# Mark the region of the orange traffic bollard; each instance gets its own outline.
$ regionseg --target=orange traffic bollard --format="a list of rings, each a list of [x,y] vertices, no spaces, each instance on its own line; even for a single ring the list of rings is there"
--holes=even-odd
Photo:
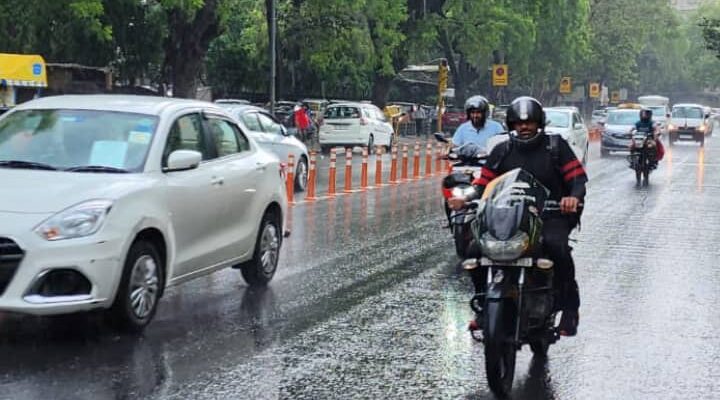
[[[398,183],[397,174],[397,162],[398,164],[397,155],[398,151],[397,147],[393,146],[391,150],[391,161],[390,182],[392,184],[396,184]]]
[[[368,187],[368,148],[364,147],[362,151],[361,177],[361,188],[364,192]]]
[[[414,148],[414,153],[413,162],[414,160],[413,169],[413,179],[419,179],[420,177],[420,142],[416,141]]]
[[[442,173],[441,168],[442,170],[442,152],[443,148],[442,144],[439,143],[437,147],[436,154],[436,160],[435,169],[437,174],[441,174]]]
[[[376,151],[376,158],[375,179],[375,186],[378,187],[382,186],[382,152],[381,148],[378,147]]]
[[[404,181],[408,179],[408,165],[409,161],[408,148],[407,144],[403,144],[402,165],[402,169],[401,180]]]
[[[316,152],[311,150],[310,155],[310,162],[308,178],[307,187],[307,194],[305,200],[309,201],[313,201],[317,199],[316,196]]]
[[[334,148],[330,150],[330,158],[329,175],[328,196],[335,196],[336,192],[336,160],[337,156]]]
[[[432,144],[428,141],[426,148],[426,153],[425,172],[425,176],[428,177],[432,176]]]
[[[347,148],[346,153],[345,181],[344,190],[346,193],[351,192],[352,186],[352,148]]]
[[[294,202],[294,155],[290,154],[289,157],[289,162],[287,168],[287,172],[286,177],[287,175],[286,183],[287,197],[288,203],[293,204]]]

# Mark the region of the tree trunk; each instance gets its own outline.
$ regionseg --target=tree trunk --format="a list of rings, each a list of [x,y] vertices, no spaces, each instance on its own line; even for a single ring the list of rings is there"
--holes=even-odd
[[[388,100],[388,96],[391,86],[392,82],[394,78],[386,76],[378,76],[376,75],[373,83],[372,90],[372,95],[371,99],[373,104],[377,105],[378,107],[383,108]]]
[[[210,42],[221,34],[218,12],[218,0],[205,0],[204,6],[199,10],[191,20],[184,10],[179,8],[168,9],[168,36],[165,42],[165,50],[164,73],[166,80],[171,82],[173,86],[173,97],[194,98],[196,94],[197,79],[202,67]]]

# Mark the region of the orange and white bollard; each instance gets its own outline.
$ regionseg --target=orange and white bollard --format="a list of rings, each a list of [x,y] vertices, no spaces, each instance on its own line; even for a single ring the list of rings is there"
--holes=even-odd
[[[376,157],[375,180],[375,186],[377,187],[381,187],[382,185],[382,179],[383,175],[382,170],[382,151],[380,147],[378,147],[376,151]]]
[[[294,161],[294,155],[290,154],[289,157],[289,164],[288,162],[286,177],[287,175],[286,183],[287,199],[289,204],[294,204],[294,170],[295,166]]]
[[[425,172],[425,176],[428,177],[432,176],[432,144],[428,141],[426,148],[426,153]]]
[[[439,143],[436,150],[436,160],[435,169],[437,174],[441,174],[442,172],[442,162],[443,148],[442,144]]]
[[[331,149],[330,155],[329,178],[328,192],[328,196],[335,196],[336,192],[336,160],[337,156],[335,150],[336,149]]]
[[[401,180],[403,181],[408,180],[408,167],[409,159],[408,148],[407,144],[404,144],[403,147],[402,152],[403,150],[402,159],[402,169]]]
[[[390,182],[391,184],[395,184],[399,183],[397,173],[398,175],[398,167],[397,162],[398,164],[397,155],[398,151],[397,147],[393,146],[391,150],[391,163],[390,178]]]
[[[368,187],[368,148],[364,147],[362,153],[361,176],[361,188],[364,192]]]
[[[346,148],[345,175],[345,180],[344,191],[347,193],[352,191],[352,148]]]
[[[417,180],[418,179],[420,178],[420,142],[416,141],[414,148],[414,153],[413,162],[414,160],[413,169],[413,179]]]
[[[316,152],[311,150],[310,155],[310,161],[308,177],[307,188],[307,194],[304,200],[311,201],[316,201],[316,177],[317,179],[316,170]]]

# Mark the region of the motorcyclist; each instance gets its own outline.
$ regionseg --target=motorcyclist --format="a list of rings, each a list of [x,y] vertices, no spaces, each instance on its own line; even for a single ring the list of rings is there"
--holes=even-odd
[[[557,290],[557,308],[563,312],[559,329],[561,335],[572,336],[576,335],[579,318],[578,310],[580,305],[578,288],[575,278],[575,269],[568,241],[569,234],[579,222],[579,211],[585,195],[587,178],[583,165],[577,158],[566,141],[560,137],[552,139],[545,132],[545,113],[539,101],[530,97],[519,97],[513,101],[507,111],[506,120],[511,139],[504,145],[495,146],[491,152],[479,178],[473,182],[477,189],[477,193],[481,194],[492,179],[515,168],[522,168],[534,175],[538,180],[550,190],[550,199],[559,202],[560,212],[548,213],[543,216],[543,241],[545,250],[555,265],[555,286]],[[487,270],[482,267],[471,272],[476,293],[484,292]],[[456,197],[449,200],[452,209],[462,209],[470,199]]]
[[[475,143],[487,150],[487,143],[489,138],[505,131],[501,124],[488,118],[489,112],[489,103],[487,99],[480,95],[476,95],[467,99],[464,107],[467,117],[467,121],[459,126],[456,130],[452,139],[453,145],[458,146],[468,143]]]
[[[652,168],[657,167],[657,161],[662,160],[664,153],[664,149],[659,139],[659,131],[656,125],[652,119],[652,110],[648,108],[642,108],[640,112],[640,120],[636,122],[633,130],[639,132],[647,134],[652,134],[653,141],[651,142],[651,146],[656,146],[656,151],[655,158],[651,160],[653,163]]]

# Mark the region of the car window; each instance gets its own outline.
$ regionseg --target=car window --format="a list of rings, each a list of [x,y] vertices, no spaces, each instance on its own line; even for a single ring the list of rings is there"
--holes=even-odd
[[[258,132],[262,131],[261,126],[257,118],[257,113],[253,112],[242,114],[241,119],[242,121],[249,130]]]
[[[386,117],[382,111],[378,109],[375,109],[375,111],[376,119],[382,122],[387,122],[387,118]]]
[[[632,125],[636,123],[639,119],[639,112],[619,111],[612,111],[608,114],[607,121],[607,125]]]
[[[370,117],[371,119],[371,114],[369,110],[367,109],[362,109],[363,115],[364,117],[369,119]]]
[[[218,118],[210,117],[208,120],[208,129],[213,138],[215,145],[218,157],[222,157],[238,153],[241,151],[236,132],[228,121]]]
[[[267,133],[274,134],[282,135],[282,128],[281,124],[276,121],[268,115],[261,113],[256,114],[262,128],[262,131]]]
[[[582,120],[578,113],[574,113],[573,116],[573,125],[578,124],[582,124]]]
[[[341,119],[356,118],[360,118],[360,112],[357,107],[347,106],[330,106],[326,111],[324,115],[324,119]]]
[[[567,112],[552,110],[546,110],[546,118],[549,122],[548,125],[549,127],[566,128],[569,126],[570,120],[569,116]]]
[[[173,123],[168,136],[163,154],[162,166],[167,166],[167,160],[170,154],[176,150],[192,150],[200,152],[203,160],[207,160],[213,157],[210,152],[203,132],[201,115],[197,113],[181,116]]]
[[[674,107],[672,113],[672,118],[690,118],[701,119],[703,118],[703,114],[701,109],[696,107]]]

